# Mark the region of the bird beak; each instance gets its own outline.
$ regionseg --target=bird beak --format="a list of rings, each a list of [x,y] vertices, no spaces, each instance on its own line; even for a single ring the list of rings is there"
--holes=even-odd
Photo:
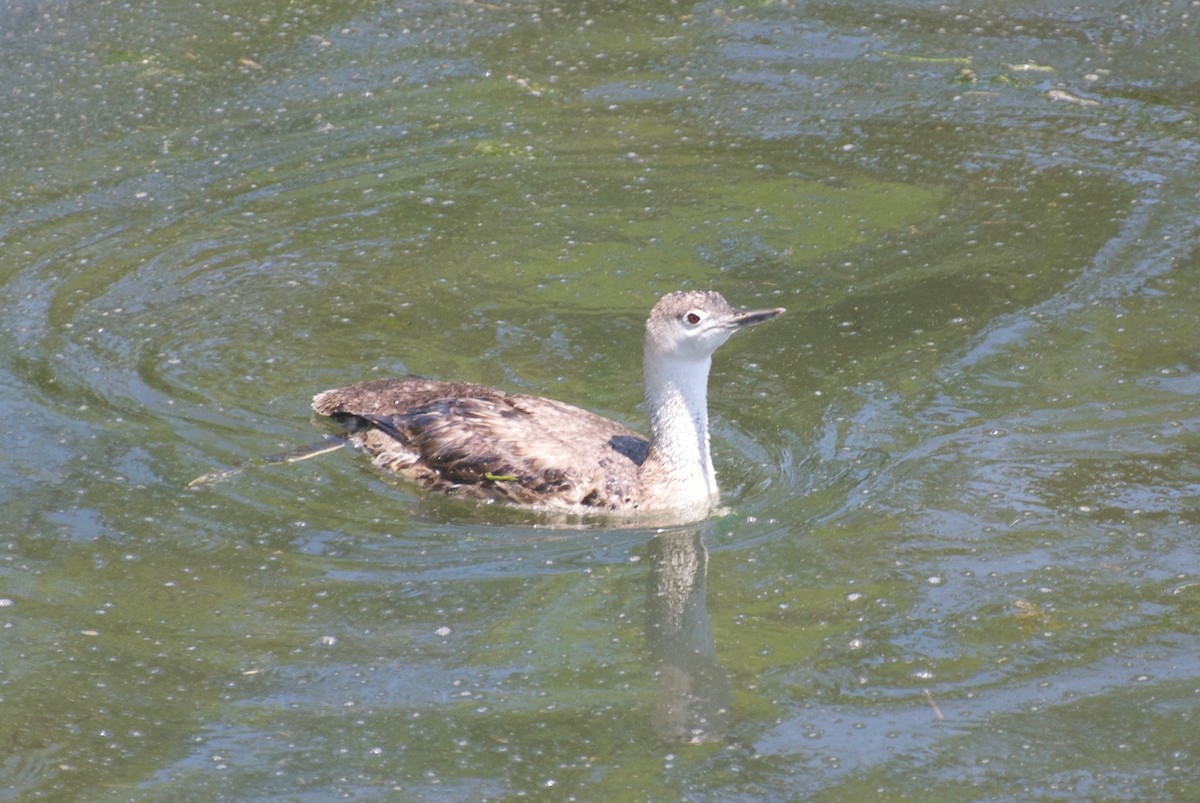
[[[770,309],[739,311],[729,322],[730,328],[737,329],[767,321],[785,312],[785,308],[774,308]]]

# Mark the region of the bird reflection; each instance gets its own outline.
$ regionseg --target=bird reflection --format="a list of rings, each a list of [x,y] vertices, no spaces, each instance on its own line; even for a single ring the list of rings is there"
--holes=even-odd
[[[660,736],[676,741],[696,743],[718,741],[725,736],[729,724],[731,701],[731,683],[728,674],[718,663],[706,602],[707,552],[698,528],[659,533],[647,544],[651,571],[648,592],[648,643],[657,665],[661,686],[653,717],[654,728]]]

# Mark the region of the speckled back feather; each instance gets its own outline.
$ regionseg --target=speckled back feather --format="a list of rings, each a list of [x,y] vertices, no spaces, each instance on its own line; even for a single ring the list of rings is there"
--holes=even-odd
[[[377,465],[442,493],[562,508],[636,509],[638,505],[638,469],[648,454],[648,440],[624,426],[571,405],[534,396],[511,394],[481,385],[414,379],[367,381],[317,394],[312,409],[351,427],[350,440],[370,453]]]

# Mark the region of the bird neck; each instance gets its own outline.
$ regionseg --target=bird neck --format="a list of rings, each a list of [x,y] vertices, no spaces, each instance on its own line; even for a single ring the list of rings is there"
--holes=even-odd
[[[650,452],[647,458],[649,480],[669,494],[678,505],[715,502],[717,495],[716,480],[710,453],[707,408],[707,383],[712,359],[686,360],[647,354],[644,365],[644,378],[646,401],[651,433]]]

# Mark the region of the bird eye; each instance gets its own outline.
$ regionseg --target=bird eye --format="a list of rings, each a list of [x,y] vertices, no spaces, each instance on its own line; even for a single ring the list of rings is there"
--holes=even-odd
[[[695,325],[699,323],[701,319],[699,315],[695,312],[689,312],[686,316],[686,321],[690,324]]]

